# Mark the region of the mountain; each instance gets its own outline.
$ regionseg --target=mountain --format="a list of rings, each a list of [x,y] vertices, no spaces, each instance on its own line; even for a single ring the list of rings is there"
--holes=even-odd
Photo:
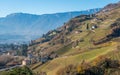
[[[115,64],[116,60],[120,61],[120,36],[120,3],[114,3],[116,4],[112,4],[108,5],[105,7],[99,12],[95,14],[87,15],[80,15],[76,17],[73,18],[66,23],[62,26],[54,30],[50,31],[44,35],[40,38],[33,41],[32,40],[28,50],[28,53],[31,53],[34,57],[38,58],[44,59],[44,61],[42,60],[36,64],[32,65],[31,68],[34,72],[38,73],[39,72],[43,72],[47,74],[48,75],[118,75],[120,72],[119,68],[115,68]],[[103,61],[99,61],[105,58],[108,58],[113,60],[115,61],[111,63],[110,61],[106,60],[102,62]],[[100,67],[96,67],[97,62],[101,62]],[[114,65],[114,67],[110,67],[110,64]],[[90,70],[85,71],[85,68],[90,69]],[[93,66],[93,68],[92,69],[88,66]],[[86,72],[90,72],[91,73],[83,74]],[[70,66],[73,65],[77,66],[78,67]],[[108,62],[106,63],[104,65],[104,62]],[[85,64],[84,65],[84,66],[81,65]],[[43,62],[42,64],[40,63]],[[102,68],[105,67],[107,68]],[[99,70],[97,69],[100,68]]]
[[[11,43],[14,40],[14,41],[19,41],[19,39],[23,41],[28,41],[35,38],[42,36],[42,34],[46,33],[47,31],[52,30],[56,28],[61,26],[70,19],[76,16],[83,14],[92,14],[97,12],[101,9],[98,8],[97,9],[93,9],[82,11],[68,12],[62,13],[48,14],[40,15],[36,15],[24,13],[15,13],[8,15],[5,17],[0,18],[0,41],[3,42],[4,42],[11,41]],[[5,40],[2,40],[2,38],[4,35]],[[17,39],[18,34],[20,37],[21,35],[21,39],[19,36]],[[14,39],[11,38],[13,37],[11,36],[13,36]],[[10,39],[9,37],[10,37],[11,37]],[[14,37],[16,37],[15,39]],[[11,39],[13,40],[12,41],[11,40]]]

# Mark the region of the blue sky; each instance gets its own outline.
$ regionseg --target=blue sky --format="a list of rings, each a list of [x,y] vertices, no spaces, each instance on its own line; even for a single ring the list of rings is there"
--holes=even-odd
[[[6,16],[7,14],[21,12],[26,13],[37,14],[41,15],[39,14],[46,14],[60,12],[74,11],[78,11],[83,10],[94,8],[100,8],[110,3],[114,3],[120,1],[120,0],[0,0],[0,17]]]

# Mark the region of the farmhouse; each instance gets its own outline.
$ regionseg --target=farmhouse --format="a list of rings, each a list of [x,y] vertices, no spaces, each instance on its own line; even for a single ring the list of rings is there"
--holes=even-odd
[[[22,62],[22,66],[28,65],[32,62],[28,59],[24,59]]]

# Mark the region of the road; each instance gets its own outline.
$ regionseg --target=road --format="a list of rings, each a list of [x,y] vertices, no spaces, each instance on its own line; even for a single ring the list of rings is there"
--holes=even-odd
[[[10,70],[17,67],[22,67],[22,65],[18,65],[14,66],[7,68],[0,69],[0,71],[5,71]]]

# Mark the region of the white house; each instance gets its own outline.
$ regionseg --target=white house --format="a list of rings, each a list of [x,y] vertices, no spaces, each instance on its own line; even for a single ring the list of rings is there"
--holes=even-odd
[[[22,62],[22,66],[29,65],[30,64],[30,60],[28,59],[24,59]]]

